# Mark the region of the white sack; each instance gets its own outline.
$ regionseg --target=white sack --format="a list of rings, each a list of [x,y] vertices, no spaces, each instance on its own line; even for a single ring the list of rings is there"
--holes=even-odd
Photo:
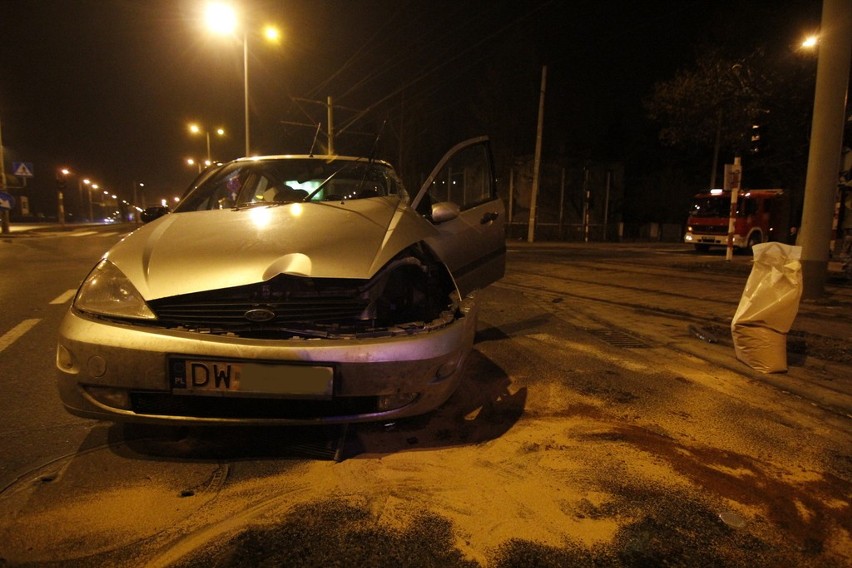
[[[796,316],[802,292],[801,247],[774,242],[758,244],[753,247],[754,263],[737,310],[732,320],[731,327],[736,357],[756,370],[767,373],[787,371],[786,338]]]

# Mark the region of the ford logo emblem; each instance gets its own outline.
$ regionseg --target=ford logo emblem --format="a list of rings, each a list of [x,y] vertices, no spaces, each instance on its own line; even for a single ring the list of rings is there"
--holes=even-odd
[[[265,308],[255,308],[249,310],[245,312],[244,316],[248,321],[260,323],[269,321],[275,318],[276,314],[272,310]]]

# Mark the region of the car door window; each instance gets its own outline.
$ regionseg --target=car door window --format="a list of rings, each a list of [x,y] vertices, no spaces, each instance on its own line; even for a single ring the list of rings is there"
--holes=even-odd
[[[433,179],[428,191],[430,203],[447,202],[456,203],[463,211],[494,198],[494,189],[491,182],[489,155],[487,151],[487,147],[481,144],[476,144],[463,149],[452,156]]]
[[[433,224],[436,232],[425,239],[426,244],[442,259],[450,270],[462,295],[492,283],[502,277],[505,271],[505,236],[504,207],[496,192],[496,185],[488,138],[484,136],[459,143],[448,151],[426,179],[410,205]],[[459,207],[459,214],[436,220],[432,218],[433,204],[450,201]]]

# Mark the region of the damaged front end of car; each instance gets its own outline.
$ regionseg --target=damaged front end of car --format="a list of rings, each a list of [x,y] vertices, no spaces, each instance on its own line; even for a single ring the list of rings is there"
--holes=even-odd
[[[455,391],[475,335],[477,307],[474,295],[461,298],[449,270],[425,245],[417,244],[402,250],[369,279],[322,278],[283,274],[259,283],[145,301],[152,317],[97,314],[72,307],[62,324],[57,355],[61,396],[68,411],[91,418],[154,423],[239,424],[298,424],[359,422],[400,418],[422,414],[439,406]],[[324,396],[228,393],[177,388],[175,369],[211,361],[244,367],[250,363],[274,366],[286,374],[304,367],[329,369],[334,383]]]
[[[148,305],[157,317],[147,324],[165,328],[207,334],[220,334],[257,339],[323,338],[328,339],[351,339],[405,335],[437,329],[446,325],[458,317],[461,300],[453,280],[444,264],[439,261],[423,246],[417,244],[399,253],[369,280],[338,278],[319,278],[282,274],[264,282],[224,289],[199,292],[149,301]]]

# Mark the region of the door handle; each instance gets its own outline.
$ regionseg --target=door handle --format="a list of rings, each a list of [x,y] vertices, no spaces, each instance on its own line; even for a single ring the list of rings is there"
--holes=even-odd
[[[481,219],[480,223],[483,224],[487,224],[496,220],[499,216],[500,215],[496,212],[486,212]]]

